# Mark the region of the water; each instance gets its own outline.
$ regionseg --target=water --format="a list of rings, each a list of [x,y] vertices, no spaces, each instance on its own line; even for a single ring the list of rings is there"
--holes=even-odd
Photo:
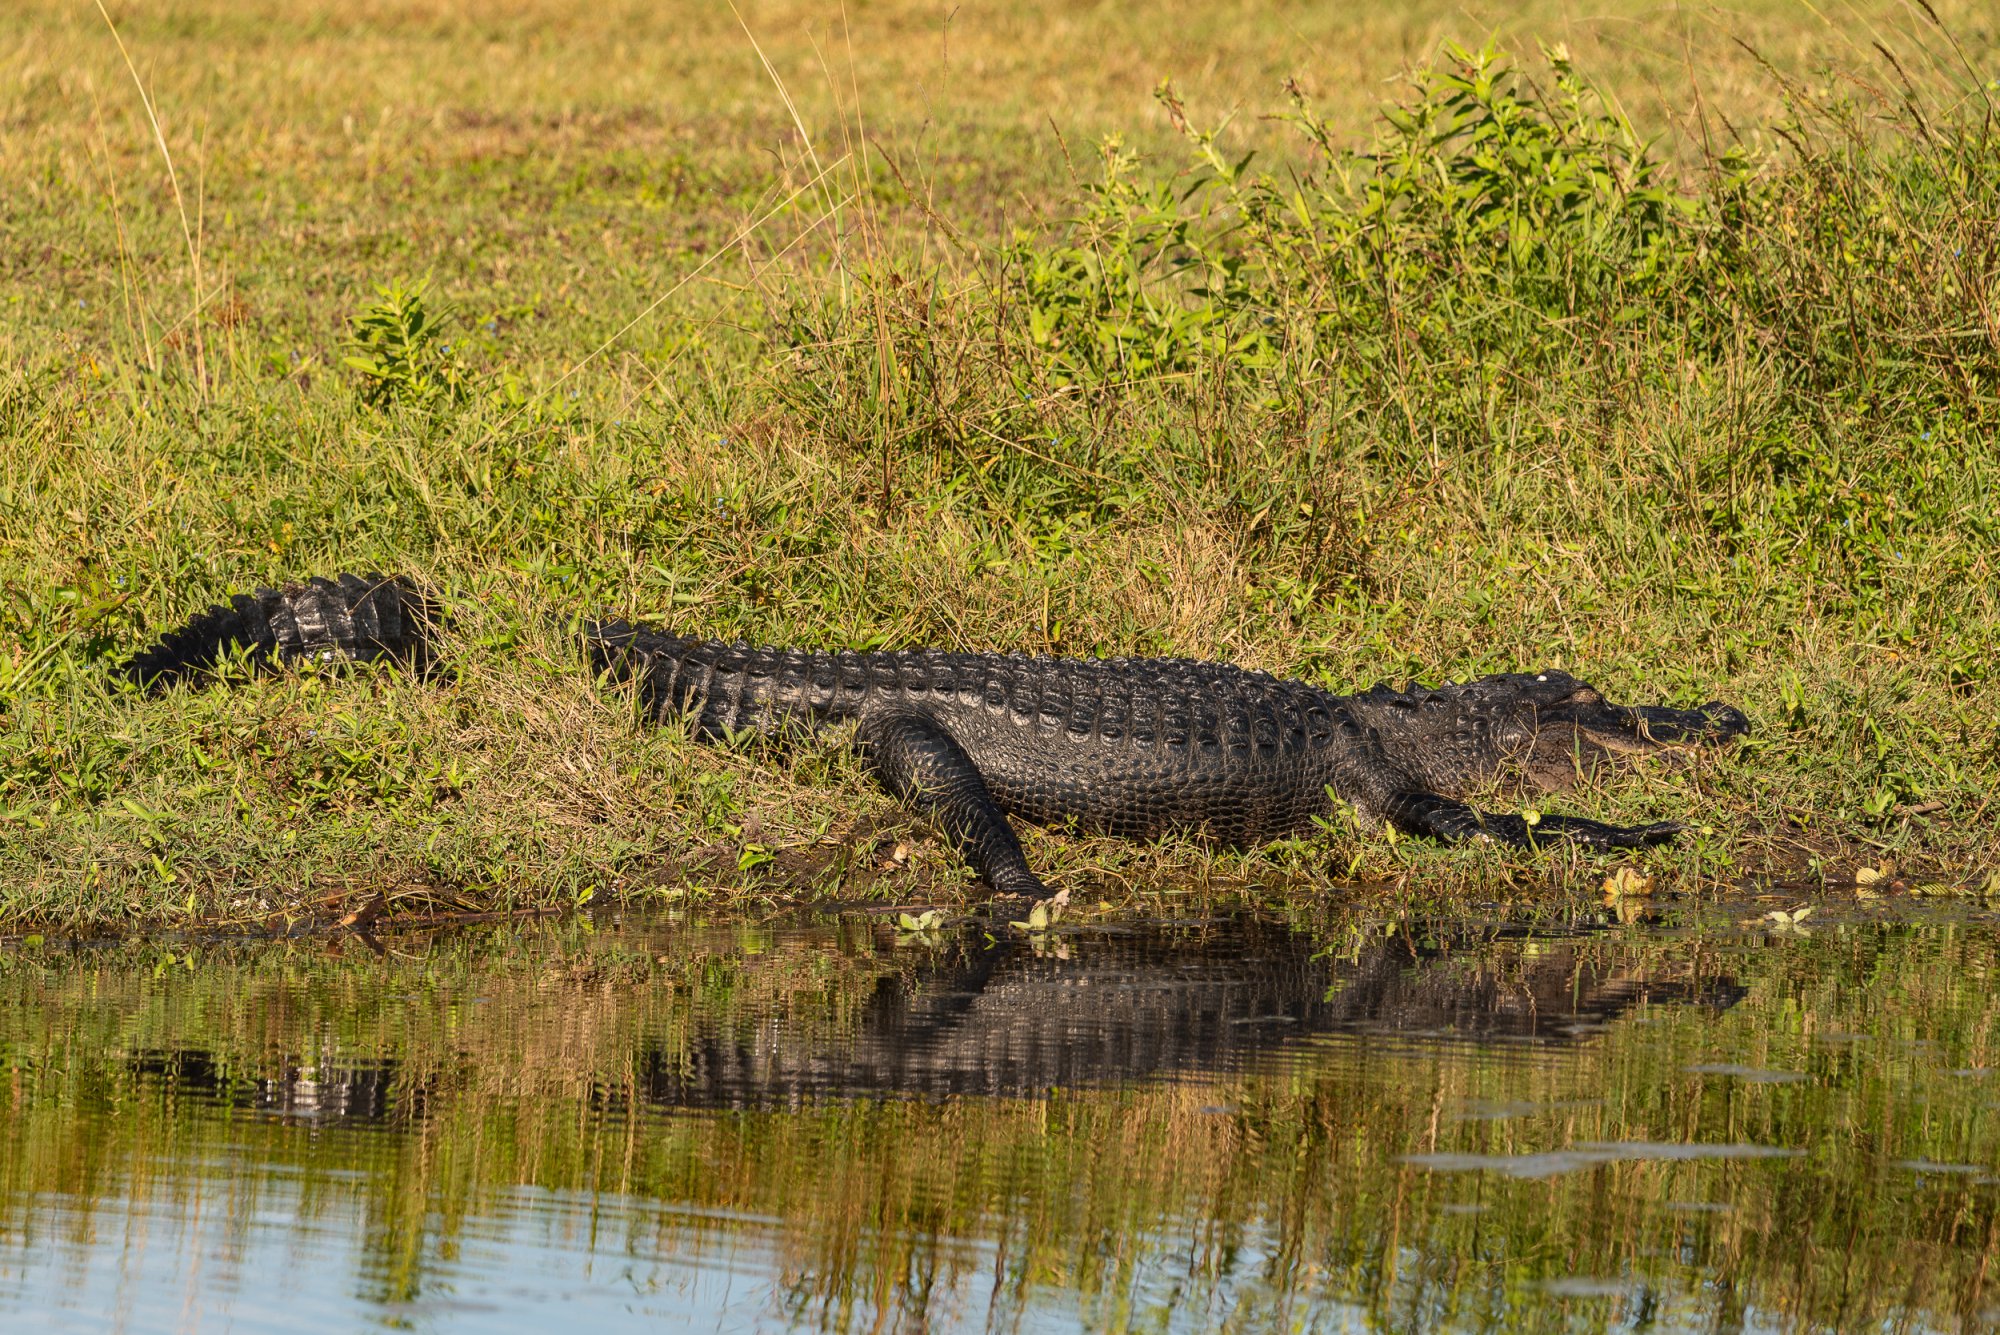
[[[1989,1329],[2000,1321],[2000,930],[1986,920],[1815,922],[1812,934],[1745,929],[1726,919],[1675,927],[1457,924],[1334,914],[1109,925],[992,941],[976,929],[904,934],[878,919],[743,921],[626,917],[363,939],[33,949],[0,953],[0,1325],[9,1331],[578,1330],[1604,1330]]]

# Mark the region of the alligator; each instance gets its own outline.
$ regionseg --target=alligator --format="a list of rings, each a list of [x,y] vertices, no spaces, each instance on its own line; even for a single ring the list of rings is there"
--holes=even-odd
[[[1324,938],[1242,915],[1206,921],[1194,930],[1153,929],[1064,935],[1060,954],[1021,938],[968,930],[945,934],[927,951],[894,953],[896,967],[861,994],[789,999],[779,1019],[751,1007],[740,1013],[693,1013],[664,1040],[648,1035],[626,1064],[636,1097],[661,1107],[725,1108],[795,1106],[803,1100],[876,1096],[1042,1098],[1055,1091],[1271,1066],[1323,1046],[1331,1035],[1370,1035],[1406,1043],[1444,1040],[1489,1046],[1574,1044],[1601,1033],[1634,1008],[1673,1005],[1724,1011],[1746,993],[1712,956],[1696,952],[1662,955],[1657,948],[1590,931],[1430,922],[1330,951]],[[895,952],[877,933],[878,958]]]
[[[842,726],[884,788],[940,825],[998,896],[1044,899],[1051,891],[1029,866],[1008,817],[1144,840],[1182,829],[1242,847],[1302,833],[1346,803],[1363,824],[1444,841],[1485,840],[1528,849],[1548,841],[1610,851],[1666,842],[1686,827],[1672,820],[1625,828],[1578,817],[1482,812],[1465,798],[1502,784],[1543,793],[1564,787],[1609,762],[1649,752],[1724,743],[1750,731],[1743,712],[1716,701],[1691,709],[1620,705],[1563,671],[1496,674],[1460,684],[1377,686],[1350,696],[1225,663],[1166,658],[1082,659],[920,649],[874,652],[758,648],[610,621],[582,623],[581,640],[597,673],[633,688],[644,714],[659,724],[685,720],[704,742]],[[201,613],[125,664],[123,674],[148,693],[212,675],[233,661],[254,671],[300,660],[386,660],[433,672],[438,605],[407,578],[346,574],[237,596]]]
[[[736,997],[722,1006],[686,990],[675,1023],[644,1026],[599,1062],[617,1077],[589,1082],[591,1100],[606,1108],[716,1109],[785,1108],[827,1099],[988,1097],[1042,1099],[1054,1092],[1181,1077],[1214,1077],[1306,1059],[1323,1071],[1326,1038],[1363,1035],[1403,1044],[1472,1044],[1484,1049],[1585,1043],[1634,1010],[1673,1005],[1722,1013],[1747,995],[1722,956],[1700,948],[1675,950],[1597,929],[1413,920],[1393,935],[1373,932],[1331,951],[1324,936],[1238,913],[1187,925],[1066,934],[1058,952],[1017,934],[993,935],[973,926],[942,930],[921,950],[902,949],[885,923],[862,942],[847,938],[846,972],[805,994],[787,992],[773,1007]],[[323,1050],[314,1058],[273,1045],[255,1078],[197,1046],[139,1050],[126,1056],[126,1068],[149,1083],[270,1116],[349,1124],[421,1119],[456,1093],[452,1069]],[[271,1001],[308,1013],[315,1005],[292,991],[311,984],[280,977]],[[778,926],[778,935],[825,941],[827,929]],[[543,1004],[562,1009],[560,980],[542,979]],[[563,1063],[542,1068],[568,1090],[575,1072]]]

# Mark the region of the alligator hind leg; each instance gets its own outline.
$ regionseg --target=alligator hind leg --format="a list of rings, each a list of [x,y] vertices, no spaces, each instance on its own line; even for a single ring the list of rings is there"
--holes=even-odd
[[[897,711],[864,720],[855,737],[884,787],[892,794],[938,820],[964,851],[968,861],[992,886],[997,894],[1042,899],[1051,893],[1030,868],[1002,809],[993,799],[978,768],[956,741],[936,722],[917,713]]]
[[[1533,847],[1541,843],[1566,842],[1593,849],[1621,849],[1643,847],[1668,841],[1687,827],[1677,822],[1664,822],[1634,827],[1620,827],[1582,818],[1545,815],[1532,826],[1519,814],[1482,813],[1465,803],[1426,792],[1408,792],[1395,795],[1386,805],[1385,815],[1400,829],[1410,834],[1429,835],[1447,843],[1483,837],[1517,847]]]

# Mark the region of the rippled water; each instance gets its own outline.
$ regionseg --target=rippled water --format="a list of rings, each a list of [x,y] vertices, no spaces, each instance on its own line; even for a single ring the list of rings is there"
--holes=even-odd
[[[906,934],[877,919],[742,921],[628,917],[363,940],[23,950],[0,954],[0,1324],[10,1330],[872,1329],[1984,1329],[2000,1322],[2000,932],[1988,921],[1835,923],[1771,934],[1725,921],[1676,927],[1466,924],[1356,914],[1089,925],[1033,938],[966,928]]]

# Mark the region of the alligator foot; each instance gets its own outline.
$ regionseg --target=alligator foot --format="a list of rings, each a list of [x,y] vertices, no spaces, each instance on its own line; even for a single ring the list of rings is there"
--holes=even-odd
[[[1483,813],[1463,802],[1429,793],[1404,793],[1391,800],[1389,818],[1404,832],[1431,836],[1447,843],[1483,838],[1516,847],[1533,848],[1546,843],[1565,842],[1586,848],[1610,850],[1642,847],[1667,842],[1687,828],[1680,822],[1661,822],[1635,827],[1621,827],[1583,818],[1545,815],[1532,825],[1519,814]]]
[[[1004,812],[993,799],[979,768],[959,745],[937,722],[913,710],[892,710],[863,720],[855,738],[882,784],[890,793],[934,818],[962,849],[972,867],[988,881],[997,897],[1048,898],[1051,892],[1030,868]]]

